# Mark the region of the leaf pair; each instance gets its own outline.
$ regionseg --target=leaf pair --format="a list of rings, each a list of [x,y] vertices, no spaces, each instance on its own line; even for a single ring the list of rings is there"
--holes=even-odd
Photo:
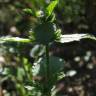
[[[76,41],[80,41],[82,39],[88,39],[95,40],[96,42],[96,37],[92,35],[88,34],[69,34],[71,35],[68,34],[66,35],[62,35],[60,36],[60,40],[57,41],[57,40],[54,41],[61,43],[68,43]],[[2,36],[4,37],[0,37],[0,41],[1,45],[3,43],[9,42],[13,42],[26,43],[33,43],[34,41],[30,39],[22,38],[18,37],[14,37]]]
[[[29,8],[26,8],[22,10],[27,14],[34,16],[34,17],[43,17],[44,15],[45,14],[46,17],[48,18],[48,17],[50,17],[51,15],[59,1],[59,0],[55,0],[50,2],[50,4],[44,9],[44,12],[40,10],[35,12],[32,9]],[[44,13],[44,12],[46,12]]]

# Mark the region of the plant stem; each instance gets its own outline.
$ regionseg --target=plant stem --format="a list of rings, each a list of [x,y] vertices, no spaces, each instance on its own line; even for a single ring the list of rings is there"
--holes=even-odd
[[[49,58],[49,46],[50,45],[46,44],[46,76],[48,78],[46,78],[48,82],[50,78],[50,71]]]
[[[49,62],[50,64],[49,59],[49,46],[50,45],[46,44],[46,84],[47,82],[46,86],[47,84],[46,88],[47,88],[46,96],[51,96],[49,85],[50,81],[50,66]]]

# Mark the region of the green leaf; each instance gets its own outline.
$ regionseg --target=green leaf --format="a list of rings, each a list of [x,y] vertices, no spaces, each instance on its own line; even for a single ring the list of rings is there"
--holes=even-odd
[[[0,37],[0,43],[13,42],[28,43],[32,42],[31,41],[30,39],[21,38],[17,37],[13,37],[3,36],[4,37]]]
[[[17,70],[17,78],[19,81],[23,81],[23,77],[25,76],[25,72],[23,68],[18,67]]]
[[[34,46],[30,52],[30,56],[34,58],[37,58],[43,55],[45,51],[45,47],[41,45],[38,44]]]
[[[51,2],[46,9],[46,13],[48,17],[52,14],[53,11],[57,4],[58,4],[59,0],[55,0]]]
[[[89,39],[96,40],[96,37],[92,35],[88,34],[70,34],[66,35],[62,35],[60,36],[60,40],[55,41],[57,42],[64,43],[69,43],[75,41],[80,41],[82,39]]]
[[[64,60],[58,57],[50,56],[49,59],[50,73],[49,72],[50,77],[50,81],[46,84],[49,84],[47,86],[50,88],[52,88],[53,85],[56,84],[56,83],[58,79],[58,74],[63,71],[64,67]],[[39,77],[41,79],[42,77],[42,79],[46,78],[47,73],[46,66],[47,68],[46,62],[46,58],[41,58],[36,62],[35,62],[32,68],[33,77]],[[41,82],[42,85],[45,85],[46,81],[45,79],[44,82]]]
[[[55,31],[54,24],[49,22],[45,22],[41,24],[39,24],[34,28],[34,32],[33,35],[36,40],[36,42],[38,42],[40,44],[47,44],[54,41],[55,37],[54,35]]]
[[[44,14],[42,10],[37,11],[35,13],[36,17],[40,17],[39,18],[44,16]]]
[[[28,8],[24,8],[26,9],[23,9],[23,13],[24,11],[27,15],[28,14],[32,15],[33,14],[32,9]]]
[[[64,60],[58,57],[50,56],[49,61],[50,59],[49,67],[50,65],[50,76],[54,76],[59,73],[59,72],[63,70],[64,66]],[[36,62],[34,63],[32,71],[33,71],[33,75],[36,76],[38,76],[45,77],[46,73],[46,58],[41,58]]]

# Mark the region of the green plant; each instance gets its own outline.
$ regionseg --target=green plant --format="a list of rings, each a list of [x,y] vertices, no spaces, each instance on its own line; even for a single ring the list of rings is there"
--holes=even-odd
[[[31,82],[31,85],[25,85],[25,86],[28,90],[32,90],[28,93],[32,96],[49,96],[53,95],[52,96],[56,95],[56,91],[58,90],[52,90],[60,76],[63,71],[63,66],[64,60],[63,60],[60,58],[52,56],[49,53],[50,44],[52,44],[54,42],[66,43],[75,41],[79,41],[81,39],[87,39],[87,38],[91,39],[96,40],[96,38],[93,36],[89,34],[79,34],[63,35],[62,36],[61,31],[54,22],[56,18],[55,19],[55,15],[54,10],[59,1],[60,0],[53,0],[42,12],[41,10],[39,11],[34,12],[33,10],[29,9],[24,9],[23,11],[27,14],[29,14],[35,17],[39,21],[35,28],[34,28],[33,32],[31,32],[29,37],[28,39],[24,38],[14,37],[1,37],[0,39],[0,43],[12,42],[25,43],[33,43],[38,44],[43,46],[45,51],[43,54],[44,54],[42,57],[42,55],[35,57],[35,61],[32,67],[32,82],[30,77],[29,75],[27,79]],[[26,68],[26,66],[28,65],[24,64],[24,69],[28,71]],[[27,73],[28,75],[28,72]]]

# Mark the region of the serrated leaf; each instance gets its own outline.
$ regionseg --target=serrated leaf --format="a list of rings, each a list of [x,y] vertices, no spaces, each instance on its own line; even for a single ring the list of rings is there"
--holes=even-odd
[[[62,35],[60,36],[60,40],[59,40],[55,42],[65,43],[69,43],[75,41],[80,41],[82,39],[89,39],[96,40],[96,37],[92,35],[88,34],[70,34],[66,35]]]
[[[58,3],[58,0],[53,0],[55,1],[51,1],[51,2],[46,9],[47,16],[49,17],[52,13],[54,9]]]
[[[63,70],[64,66],[64,60],[58,57],[50,56],[49,61],[50,59],[49,67],[50,65],[50,75],[53,75],[51,76],[55,75],[62,70]],[[34,63],[33,70],[32,70],[35,76],[36,75],[43,76],[43,78],[46,74],[46,58],[41,58],[36,62]]]
[[[64,68],[64,60],[58,57],[50,56],[49,61],[50,70],[49,68],[50,71],[49,72],[50,78],[49,76],[50,80],[47,86],[50,86],[48,87],[52,88],[52,86],[56,83],[58,79],[57,80],[59,72],[62,72]],[[46,62],[46,58],[40,58],[42,59],[38,59],[40,60],[36,62],[38,63],[35,62],[33,66],[32,71],[34,77],[39,77],[38,81],[39,80],[42,78],[47,78],[46,75],[47,77],[47,73],[46,66],[47,68]],[[46,81],[41,83],[43,84],[44,85]]]
[[[0,43],[13,42],[28,43],[32,42],[30,41],[32,40],[28,39],[18,37],[14,37],[2,36],[4,37],[0,37]]]

